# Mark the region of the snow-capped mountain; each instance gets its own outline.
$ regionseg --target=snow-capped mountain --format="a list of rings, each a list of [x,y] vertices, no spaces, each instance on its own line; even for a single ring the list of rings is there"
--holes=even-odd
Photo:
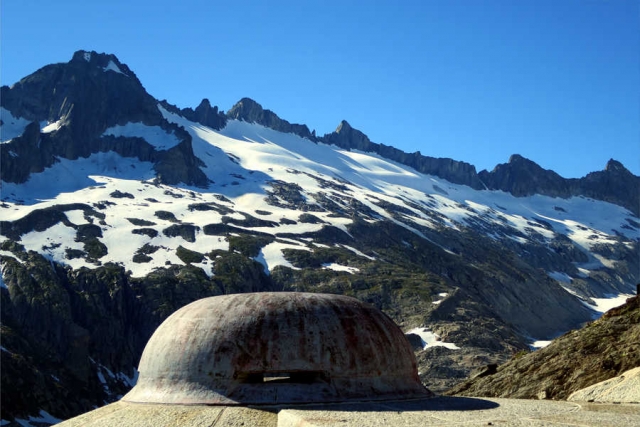
[[[414,331],[425,384],[437,389],[465,377],[473,366],[500,361],[537,340],[546,340],[597,316],[612,296],[632,294],[640,277],[640,222],[638,210],[640,180],[614,159],[604,169],[579,180],[567,180],[517,155],[493,171],[477,173],[469,163],[402,152],[390,146],[375,143],[343,121],[335,132],[318,138],[307,126],[289,123],[250,99],[243,99],[225,114],[205,100],[195,109],[180,109],[149,95],[133,72],[114,56],[80,51],[69,63],[48,65],[10,87],[2,87],[0,244],[2,313],[2,419],[35,416],[41,411],[63,418],[116,398],[130,386],[141,350],[156,326],[174,310],[195,299],[216,294],[268,290],[292,290],[341,293],[355,296],[382,308],[407,331]]]

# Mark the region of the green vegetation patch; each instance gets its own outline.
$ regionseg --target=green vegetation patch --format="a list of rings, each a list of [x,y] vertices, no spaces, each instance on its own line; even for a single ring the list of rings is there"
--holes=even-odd
[[[118,190],[115,191],[111,193],[110,192],[110,197],[117,198],[125,198],[134,199],[134,196],[130,193],[126,192],[122,192]]]
[[[147,263],[152,261],[154,259],[153,258],[145,254],[139,253],[135,253],[132,259],[132,261],[135,263]]]
[[[225,294],[250,292],[256,292],[274,290],[269,276],[265,273],[263,265],[241,254],[221,251],[212,251],[210,257],[215,257],[214,262],[214,278],[224,291]]]
[[[223,216],[221,220],[222,224],[227,224],[232,223],[239,226],[246,227],[277,227],[279,223],[272,221],[260,219],[245,213],[241,214],[246,218],[241,220],[237,219],[227,216]]]
[[[176,250],[176,256],[182,261],[186,264],[197,263],[202,262],[204,258],[204,254],[199,252],[190,250],[180,246]]]
[[[127,218],[128,221],[132,224],[136,226],[143,227],[153,226],[157,224],[154,222],[142,219],[134,218]]]
[[[243,234],[239,236],[228,236],[229,248],[229,252],[233,252],[236,251],[250,258],[256,257],[262,248],[276,239],[272,236],[266,235],[259,235],[259,236]]]
[[[360,262],[360,258],[352,252],[341,248],[316,248],[312,251],[287,248],[282,250],[282,252],[286,259],[296,267],[301,268],[320,268],[324,264],[331,263],[335,263],[343,265],[347,265]]]
[[[154,213],[157,218],[168,221],[178,223],[176,222],[180,222],[175,216],[172,212],[161,210],[159,210]]]
[[[156,252],[161,247],[148,244],[145,245],[138,249],[134,255],[132,261],[138,263],[147,263],[153,260],[149,255]]]
[[[324,223],[324,221],[316,216],[312,214],[306,213],[302,213],[304,214],[299,215],[298,220],[299,222],[304,223],[316,224],[320,223]]]
[[[202,203],[190,204],[188,207],[189,211],[215,211],[222,215],[226,215],[233,212],[233,210],[227,207],[217,203],[211,202],[207,203]]]
[[[76,249],[67,248],[65,251],[65,258],[70,260],[73,259],[83,258],[87,255],[84,251]]]
[[[189,224],[175,224],[168,227],[163,230],[163,234],[168,237],[181,237],[185,240],[189,242],[195,242],[195,234],[200,228],[197,226]]]
[[[93,224],[84,224],[77,226],[76,235],[76,241],[80,242],[84,242],[89,239],[103,237],[102,233],[102,229],[98,226]]]
[[[132,234],[142,235],[146,235],[152,238],[156,237],[159,234],[157,230],[150,228],[141,228],[139,229],[135,229],[131,230]]]
[[[84,240],[84,249],[88,255],[88,260],[96,260],[108,254],[108,249],[106,245],[96,238],[92,237]]]

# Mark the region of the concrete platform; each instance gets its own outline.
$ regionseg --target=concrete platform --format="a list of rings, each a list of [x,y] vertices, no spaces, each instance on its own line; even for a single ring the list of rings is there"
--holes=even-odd
[[[585,426],[640,427],[640,404],[601,404],[582,402],[548,401],[451,397],[435,397],[435,398],[407,401],[365,402],[360,403],[258,407],[147,404],[129,403],[120,401],[61,423],[60,427],[121,427],[125,426],[148,427],[182,426],[187,427],[237,426],[276,427],[321,427],[330,426],[353,427],[402,426],[406,427],[431,426],[563,426],[574,425]]]

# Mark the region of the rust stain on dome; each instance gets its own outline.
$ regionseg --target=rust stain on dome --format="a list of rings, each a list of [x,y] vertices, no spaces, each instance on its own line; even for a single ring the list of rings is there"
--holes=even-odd
[[[266,404],[332,402],[347,400],[375,400],[425,397],[432,395],[419,381],[414,353],[403,333],[388,316],[373,307],[350,297],[336,295],[282,292],[226,295],[202,299],[181,308],[164,321],[150,339],[140,360],[138,384],[122,399],[131,402],[187,404]]]

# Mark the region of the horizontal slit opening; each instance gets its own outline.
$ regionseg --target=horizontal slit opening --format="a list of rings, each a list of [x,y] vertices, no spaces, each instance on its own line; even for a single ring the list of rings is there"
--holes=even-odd
[[[244,372],[236,373],[235,377],[242,383],[257,384],[263,383],[276,384],[284,383],[295,384],[301,384],[324,383],[328,382],[328,375],[322,371],[296,371],[294,372]]]

